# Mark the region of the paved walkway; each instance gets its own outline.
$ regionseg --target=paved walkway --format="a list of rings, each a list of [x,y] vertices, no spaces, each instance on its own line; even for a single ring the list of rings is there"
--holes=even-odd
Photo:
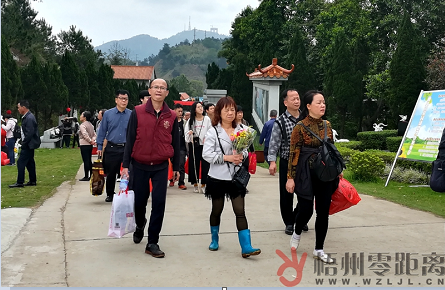
[[[285,261],[276,253],[282,251],[290,260],[289,236],[285,234],[279,211],[278,177],[269,176],[267,170],[258,167],[257,173],[252,176],[246,201],[246,214],[252,234],[252,246],[261,248],[262,252],[259,256],[243,259],[240,252],[234,216],[230,203],[226,203],[222,218],[219,250],[213,253],[207,249],[210,241],[209,224],[210,201],[190,188],[185,191],[169,187],[165,218],[160,240],[160,247],[166,254],[165,259],[156,259],[144,253],[146,236],[141,244],[134,245],[131,234],[119,239],[106,237],[111,204],[104,202],[104,196],[96,197],[90,195],[88,182],[63,183],[58,189],[57,193],[37,209],[1,209],[2,245],[1,286],[34,286],[38,287],[57,286],[85,287],[90,286],[151,287],[156,286],[173,287],[196,286],[221,287],[249,286],[264,287],[284,286],[276,272]],[[341,279],[348,278],[351,286],[364,286],[369,278],[369,285],[398,286],[407,286],[411,283],[415,286],[439,286],[440,277],[433,273],[422,276],[423,261],[421,256],[435,252],[444,254],[444,219],[425,212],[414,210],[362,194],[362,200],[358,205],[330,217],[330,226],[325,245],[325,252],[336,253],[337,265],[324,268],[315,263],[311,255],[314,244],[314,216],[309,223],[309,232],[304,233],[298,252],[300,266],[304,265],[299,286],[317,286],[323,278],[323,285],[328,285],[328,279],[337,278],[336,285],[342,286]],[[395,275],[396,268],[395,252],[412,253],[408,268],[414,269],[414,258],[418,261],[417,269],[411,271],[419,276]],[[357,265],[363,272],[352,267],[353,259],[345,259],[347,251],[350,256],[364,254]],[[295,280],[296,271],[288,267],[282,274],[284,279]],[[379,277],[374,271],[384,272],[388,266],[390,271]],[[300,254],[304,252],[308,254],[305,264]],[[78,173],[77,178],[82,177],[82,166]],[[378,261],[377,253],[385,253]]]

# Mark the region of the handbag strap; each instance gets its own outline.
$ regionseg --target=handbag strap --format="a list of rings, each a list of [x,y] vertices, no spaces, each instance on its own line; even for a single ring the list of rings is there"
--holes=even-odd
[[[216,133],[219,145],[223,155],[225,154],[224,151],[224,150],[220,141],[219,135],[215,126],[212,128],[214,128]],[[226,163],[229,170],[229,174],[230,172],[230,167],[228,162],[224,162]]]
[[[323,143],[323,140],[316,134],[301,122],[301,125],[314,136],[321,142]],[[323,120],[325,134],[324,138],[325,140],[327,139],[327,135],[326,122],[327,121]]]

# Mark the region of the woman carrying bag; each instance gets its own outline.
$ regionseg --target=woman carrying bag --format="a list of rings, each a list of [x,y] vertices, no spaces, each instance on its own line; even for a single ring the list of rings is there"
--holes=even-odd
[[[83,178],[78,181],[89,181],[92,174],[92,160],[91,156],[92,156],[93,145],[95,144],[96,134],[93,126],[90,121],[92,116],[89,111],[84,111],[80,117],[81,124],[79,127],[80,134],[79,135],[79,141],[81,154],[84,165],[84,170],[85,174]]]
[[[208,162],[203,159],[202,155],[204,142],[204,138],[207,132],[212,125],[211,119],[207,116],[203,115],[204,108],[200,102],[195,102],[192,106],[190,119],[187,122],[184,129],[185,135],[185,140],[188,145],[189,151],[189,174],[188,178],[190,183],[194,185],[194,192],[200,192],[198,184],[201,166],[201,189],[205,190],[207,180],[207,176],[210,166]]]
[[[233,210],[235,214],[239,240],[242,251],[242,257],[246,258],[252,255],[257,255],[261,253],[261,249],[252,248],[251,241],[250,232],[245,214],[245,205],[244,198],[246,194],[246,189],[237,187],[232,181],[233,176],[242,164],[242,161],[248,157],[247,148],[243,150],[241,154],[234,155],[232,143],[230,136],[242,130],[241,126],[236,124],[235,118],[236,110],[236,105],[234,100],[230,97],[222,97],[216,105],[212,122],[213,128],[209,129],[205,139],[203,154],[203,158],[210,163],[209,177],[207,181],[206,197],[212,200],[212,208],[210,216],[210,224],[212,241],[208,249],[214,251],[218,250],[220,220],[224,205],[225,198],[230,198]]]
[[[307,224],[312,216],[314,205],[314,198],[316,202],[316,213],[315,230],[316,234],[315,247],[313,253],[313,257],[327,263],[333,263],[333,260],[323,251],[324,243],[328,228],[329,210],[331,202],[331,197],[338,186],[339,181],[338,177],[329,182],[324,182],[318,179],[317,175],[312,170],[311,165],[320,149],[321,142],[307,130],[304,126],[308,128],[322,139],[325,135],[325,130],[327,130],[327,135],[332,143],[333,138],[332,129],[330,123],[322,119],[325,113],[326,108],[324,96],[320,91],[312,90],[306,93],[303,98],[302,112],[299,119],[300,120],[294,128],[291,136],[290,147],[290,152],[287,177],[286,190],[297,194],[299,210],[296,216],[295,227],[290,243],[291,247],[297,249],[300,241],[303,226]]]

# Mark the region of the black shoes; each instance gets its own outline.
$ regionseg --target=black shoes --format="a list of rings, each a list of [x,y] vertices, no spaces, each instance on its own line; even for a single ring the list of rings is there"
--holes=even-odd
[[[294,230],[294,229],[293,225],[286,225],[285,232],[287,235],[292,235]]]
[[[24,184],[14,183],[16,184],[9,185],[9,189],[10,188],[24,187]]]
[[[163,258],[165,257],[165,253],[162,251],[160,249],[158,245],[159,244],[147,244],[145,251],[146,254],[149,254],[156,258]]]
[[[78,180],[81,181],[88,181],[91,179],[89,178],[85,177],[81,179]]]
[[[113,200],[113,196],[107,196],[105,200],[105,202],[112,202]]]
[[[33,182],[29,181],[28,183],[24,184],[24,186],[36,186],[36,182]]]
[[[304,225],[302,229],[304,231],[308,231],[308,227],[306,223],[305,227]]]
[[[134,243],[139,244],[142,240],[143,239],[145,226],[147,222],[147,219],[145,219],[144,226],[141,228],[140,228],[136,226],[136,229],[134,233],[133,234],[133,239]]]

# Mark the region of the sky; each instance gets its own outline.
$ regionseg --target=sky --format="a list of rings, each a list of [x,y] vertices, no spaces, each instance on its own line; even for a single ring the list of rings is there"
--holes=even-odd
[[[218,28],[218,33],[226,35],[230,34],[231,25],[236,16],[249,4],[252,8],[258,8],[259,0],[133,0],[40,0],[31,2],[33,9],[38,12],[37,19],[44,18],[48,24],[52,26],[54,36],[61,31],[67,31],[72,24],[91,39],[94,46],[100,45],[109,41],[127,39],[140,34],[147,34],[160,39],[167,38],[189,28],[189,16],[191,28],[209,31],[211,27]]]

